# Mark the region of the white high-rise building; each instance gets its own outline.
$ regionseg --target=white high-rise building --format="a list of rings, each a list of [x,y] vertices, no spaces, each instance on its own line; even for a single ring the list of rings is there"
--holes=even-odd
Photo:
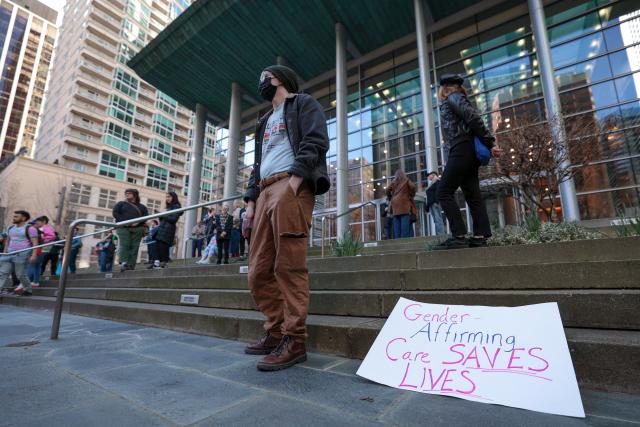
[[[144,196],[144,187],[166,191],[174,190],[181,195],[185,195],[188,184],[188,164],[193,124],[192,113],[174,100],[139,78],[125,63],[189,5],[190,1],[178,0],[69,0],[66,5],[42,124],[39,134],[35,158],[50,163],[54,163],[83,172],[93,173],[123,181],[139,189]],[[214,126],[207,125],[207,146],[204,156],[200,199],[209,201],[221,185],[223,177],[215,173],[216,155]]]

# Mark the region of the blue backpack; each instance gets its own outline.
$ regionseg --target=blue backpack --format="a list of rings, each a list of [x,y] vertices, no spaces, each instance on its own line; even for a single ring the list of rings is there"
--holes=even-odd
[[[476,156],[481,166],[485,166],[489,164],[492,156],[491,151],[487,146],[483,144],[477,136],[474,136],[474,141]]]

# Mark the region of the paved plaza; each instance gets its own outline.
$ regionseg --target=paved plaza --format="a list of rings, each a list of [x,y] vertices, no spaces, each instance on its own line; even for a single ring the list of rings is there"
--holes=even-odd
[[[0,370],[0,389],[4,402],[0,415],[1,426],[272,426],[472,426],[497,425],[555,426],[592,425],[597,426],[640,425],[640,396],[606,393],[583,390],[582,396],[587,416],[585,420],[550,415],[447,397],[405,392],[370,382],[354,375],[360,361],[312,353],[308,362],[285,371],[266,374],[255,369],[257,357],[242,354],[244,343],[92,318],[64,315],[59,341],[48,340],[52,312],[0,306],[0,357],[4,362]]]

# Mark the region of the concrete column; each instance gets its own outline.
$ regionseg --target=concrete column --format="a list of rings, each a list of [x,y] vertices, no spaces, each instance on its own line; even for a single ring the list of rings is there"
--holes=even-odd
[[[196,109],[195,126],[193,134],[193,142],[190,162],[189,181],[188,187],[187,206],[191,206],[199,203],[200,199],[200,192],[201,176],[203,157],[207,111],[203,105],[197,104]],[[197,222],[197,210],[185,211],[185,220],[183,234],[184,238],[183,240],[185,245],[189,244],[188,238],[190,237],[192,229]]]
[[[278,55],[276,58],[276,61],[277,65],[289,66],[288,61],[282,56]]]
[[[241,116],[241,88],[235,81],[232,86],[229,121],[229,133],[225,172],[223,198],[234,197],[237,193],[238,157],[240,138]],[[233,206],[233,202],[230,202],[226,205]]]
[[[548,37],[542,0],[528,0],[529,13],[531,17],[532,26],[540,72],[540,75],[547,112],[547,117],[552,127],[553,136],[557,143],[566,143],[566,136],[558,92],[554,77],[554,73]],[[563,217],[565,221],[578,221],[580,218],[574,180],[570,179],[563,182],[559,186]],[[569,167],[569,161],[564,161],[563,168]]]
[[[337,198],[337,216],[347,211],[349,207],[348,196],[348,141],[347,136],[348,132],[347,123],[347,55],[346,51],[347,37],[347,32],[345,26],[337,22],[336,27],[336,114],[337,136],[337,186],[336,190]],[[345,215],[337,219],[337,237],[341,238],[343,233],[349,229],[349,223],[350,215]]]
[[[421,92],[423,108],[424,136],[427,169],[430,171],[438,170],[438,166],[435,131],[431,90],[432,86],[429,68],[425,12],[423,0],[414,0],[414,5],[416,24],[416,32],[418,52],[418,58],[420,74]]]

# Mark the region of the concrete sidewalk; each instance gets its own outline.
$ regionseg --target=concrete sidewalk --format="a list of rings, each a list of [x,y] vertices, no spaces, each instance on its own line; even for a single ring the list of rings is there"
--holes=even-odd
[[[470,402],[455,398],[406,392],[373,383],[355,376],[359,361],[312,353],[308,362],[282,372],[264,373],[255,370],[257,357],[243,354],[244,343],[78,316],[64,315],[59,341],[48,340],[52,312],[20,309],[1,305],[0,313],[0,392],[4,400],[0,414],[0,425],[5,426],[251,426],[449,426],[509,426],[640,425],[640,396],[581,391],[587,416],[585,420],[543,414],[506,407]]]

